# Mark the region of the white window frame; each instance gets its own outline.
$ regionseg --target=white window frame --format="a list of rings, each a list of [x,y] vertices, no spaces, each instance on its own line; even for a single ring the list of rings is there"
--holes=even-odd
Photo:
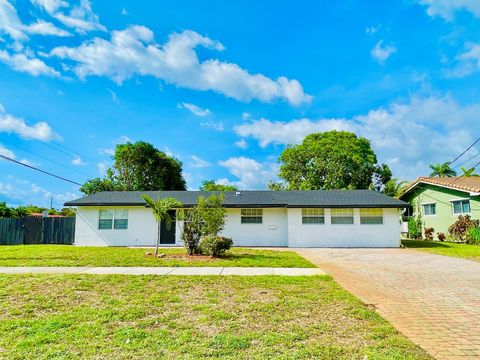
[[[240,211],[240,223],[243,225],[261,225],[263,222],[263,209],[261,208],[242,208]],[[247,221],[243,222],[245,221],[243,220],[250,219],[250,221],[254,219],[257,219],[260,218],[260,221],[251,222]]]
[[[471,214],[471,203],[469,198],[463,198],[461,199],[456,199],[450,200],[451,206],[452,215],[456,216],[461,215],[466,215]],[[463,205],[462,208],[462,212],[460,213],[455,213],[454,204],[454,203],[459,202],[466,202],[464,201],[468,202],[469,206],[469,212],[463,212]]]
[[[433,217],[437,215],[436,210],[436,203],[434,202],[430,202],[428,203],[421,203],[422,215],[426,217]],[[435,214],[427,214],[426,215],[424,206],[432,206],[430,205],[434,205],[435,209]]]
[[[128,210],[126,209],[100,209],[98,212],[98,216],[97,229],[101,231],[107,230],[127,230],[128,228]],[[100,225],[101,220],[111,220],[111,226],[108,228],[101,228]],[[116,223],[116,220],[126,220],[126,227],[124,228],[117,228],[115,227]],[[111,217],[109,218],[103,218],[101,217],[102,213],[111,213]]]
[[[361,208],[359,209],[360,219],[360,224],[363,225],[384,225],[384,213],[383,208]],[[362,222],[362,218],[381,218],[381,222],[379,223],[364,223]],[[380,215],[374,215],[362,214],[362,212],[365,212],[369,210],[378,210],[380,211]]]
[[[353,208],[331,208],[330,211],[330,221],[332,225],[354,225],[355,223],[355,212]],[[350,223],[335,223],[334,224],[333,219],[337,217],[340,218],[344,217],[345,218],[352,218],[352,222]],[[340,210],[348,210],[349,214],[351,211],[351,216],[349,215],[339,214],[341,215],[334,215],[335,212]]]
[[[323,208],[301,208],[302,225],[325,225],[326,219],[325,213],[325,209]],[[305,222],[305,219],[320,219],[320,222]]]

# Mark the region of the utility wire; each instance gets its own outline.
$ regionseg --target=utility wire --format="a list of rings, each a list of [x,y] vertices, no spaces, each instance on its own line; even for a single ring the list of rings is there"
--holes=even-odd
[[[479,138],[473,143],[465,150],[453,160],[447,163],[450,165],[454,163],[456,161],[468,151],[478,142],[480,141],[480,138]]]
[[[60,176],[54,174],[40,169],[30,165],[22,163],[23,162],[18,161],[6,156],[0,154],[0,158],[7,160],[22,166],[41,172],[48,175],[67,182],[80,186],[82,186],[82,184],[76,182]]]
[[[478,157],[479,155],[480,157],[480,153],[477,153],[477,154],[471,157],[464,161],[453,167],[454,169],[458,168],[468,162]]]

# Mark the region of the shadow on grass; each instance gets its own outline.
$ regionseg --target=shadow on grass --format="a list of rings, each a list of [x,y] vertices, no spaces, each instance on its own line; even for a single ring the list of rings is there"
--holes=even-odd
[[[402,240],[402,244],[406,246],[408,248],[449,248],[451,247],[447,243],[432,241],[412,240]]]

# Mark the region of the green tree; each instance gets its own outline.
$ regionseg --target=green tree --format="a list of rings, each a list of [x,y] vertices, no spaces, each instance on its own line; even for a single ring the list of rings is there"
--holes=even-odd
[[[267,186],[269,190],[275,191],[279,191],[286,190],[287,187],[285,183],[281,182],[269,181],[268,185]]]
[[[155,148],[153,145],[142,141],[117,145],[113,158],[114,162],[113,166],[107,170],[107,175],[103,178],[97,178],[89,180],[82,186],[80,190],[87,195],[102,191],[110,191],[114,190],[125,191],[172,190],[186,190],[186,184],[182,174],[182,163],[176,159]]]
[[[429,176],[436,177],[453,177],[457,175],[455,170],[452,169],[449,162],[447,162],[442,164],[438,163],[434,164],[430,164],[429,166],[432,171]]]
[[[385,183],[385,185],[383,189],[383,193],[387,195],[399,199],[406,189],[408,185],[408,182],[404,181],[398,181],[398,178],[393,178],[391,179]]]
[[[147,195],[142,195],[142,197],[146,203],[148,207],[150,207],[155,219],[157,223],[158,232],[157,239],[155,246],[155,255],[158,255],[158,249],[160,241],[161,235],[161,229],[162,221],[165,220],[165,224],[168,230],[172,224],[173,220],[168,211],[180,208],[184,205],[176,199],[170,197],[166,198],[159,199],[155,201]]]
[[[475,173],[476,168],[474,167],[470,168],[466,168],[462,166],[461,167],[462,174],[461,176],[465,177],[478,176],[480,175],[476,174]]]
[[[234,185],[228,185],[218,184],[213,180],[204,180],[201,185],[199,189],[202,191],[236,191],[239,189]]]
[[[12,217],[12,208],[8,207],[5,202],[0,202],[0,218],[7,218]]]
[[[202,222],[201,231],[202,236],[209,236],[207,235],[217,236],[223,229],[225,224],[226,210],[222,205],[224,197],[221,193],[220,195],[212,195],[206,198],[202,196],[198,198],[196,207]]]
[[[285,181],[288,189],[295,190],[338,189],[364,189],[373,188],[379,191],[391,178],[392,174],[387,165],[378,163],[377,158],[371,147],[370,141],[362,137],[357,137],[354,133],[342,131],[331,131],[322,133],[314,133],[306,136],[301,144],[288,146],[280,155],[279,162],[281,163],[279,177]]]

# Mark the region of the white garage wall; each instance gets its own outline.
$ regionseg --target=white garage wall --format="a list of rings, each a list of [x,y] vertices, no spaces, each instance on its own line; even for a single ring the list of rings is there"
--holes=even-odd
[[[75,245],[86,246],[154,246],[157,232],[157,226],[150,209],[143,207],[92,207],[79,207],[76,216]],[[98,215],[100,209],[107,210],[128,210],[128,229],[108,230],[98,230]]]
[[[359,209],[354,209],[354,224],[348,225],[332,225],[330,221],[330,209],[325,209],[325,224],[302,224],[301,209],[289,208],[287,212],[288,214],[288,247],[399,247],[400,243],[400,230],[399,213],[397,209],[383,209],[384,224],[380,225],[366,225],[360,224],[360,213]]]

